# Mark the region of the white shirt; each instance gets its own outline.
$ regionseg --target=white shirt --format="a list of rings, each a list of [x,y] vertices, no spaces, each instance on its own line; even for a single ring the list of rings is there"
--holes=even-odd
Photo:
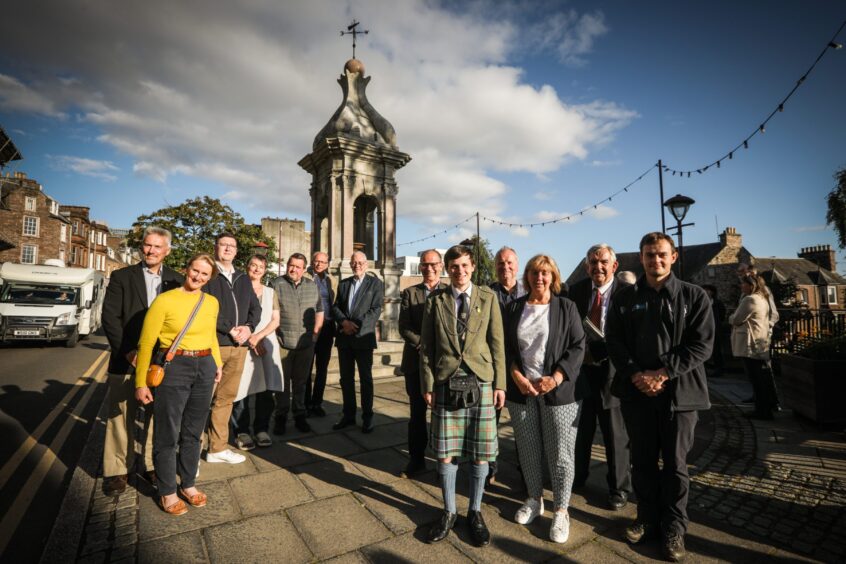
[[[352,281],[352,286],[350,291],[348,305],[348,309],[349,313],[352,313],[354,303],[356,294],[359,290],[364,278],[365,274],[360,278],[356,278],[354,275]]]
[[[614,281],[613,276],[611,281],[598,288],[601,296],[601,324],[599,328],[604,334],[605,328],[606,316],[611,294],[610,294],[609,290]],[[588,307],[588,313],[593,305],[597,288],[593,283],[592,288],[589,306]]]
[[[235,269],[233,265],[231,270],[227,271],[223,265],[219,262],[216,262],[219,272],[219,274],[225,276],[231,285],[233,282],[233,277]]]
[[[530,380],[538,380],[543,376],[544,360],[549,331],[549,304],[530,304],[526,303],[523,310],[517,329],[518,341],[525,376]]]
[[[148,308],[151,306],[156,297],[160,294],[162,285],[162,267],[160,264],[158,273],[154,273],[145,265],[142,269],[145,281],[147,304]]]
[[[451,285],[452,294],[455,300],[455,310],[456,319],[458,318],[459,308],[460,307],[459,300],[459,296],[463,293],[467,294],[467,298],[468,310],[470,305],[470,299],[473,286],[471,282],[463,292]]]

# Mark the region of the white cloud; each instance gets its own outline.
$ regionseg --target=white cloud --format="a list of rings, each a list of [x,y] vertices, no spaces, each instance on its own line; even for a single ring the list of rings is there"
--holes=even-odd
[[[105,3],[96,10],[83,9],[83,0],[56,3],[46,12],[32,3],[15,3],[6,8],[6,21],[16,21],[14,26],[0,24],[0,53],[15,58],[28,85],[13,76],[0,75],[0,108],[57,117],[69,113],[99,130],[98,140],[133,158],[132,172],[168,184],[176,198],[179,188],[168,180],[177,174],[202,179],[223,187],[224,197],[269,215],[286,214],[308,218],[310,177],[295,164],[311,149],[313,139],[339,105],[342,96],[336,81],[349,54],[348,40],[337,37],[337,4],[329,1],[286,3],[267,1],[233,3],[222,0],[151,1],[143,3]],[[503,212],[507,187],[494,176],[499,172],[526,173],[540,177],[575,159],[587,160],[592,149],[608,143],[617,131],[637,117],[637,113],[605,99],[578,105],[566,104],[550,85],[535,87],[524,82],[522,70],[508,63],[527,31],[514,21],[480,9],[457,14],[422,0],[394,3],[385,0],[356,4],[356,17],[374,31],[359,40],[358,53],[372,78],[367,94],[373,106],[396,127],[400,149],[412,155],[412,161],[397,174],[399,215],[425,225],[444,226],[478,211],[490,217]],[[580,64],[596,38],[607,32],[602,13],[579,14],[572,10],[553,17],[541,49],[554,49],[566,64]],[[87,172],[113,178],[117,171],[105,168]],[[41,40],[33,42],[28,31],[37,23]]]
[[[543,201],[547,201],[551,199],[554,195],[555,194],[551,192],[540,191],[533,193],[533,198],[537,200]]]
[[[585,211],[585,215],[590,216],[598,220],[603,220],[615,217],[621,214],[619,211],[611,207],[604,204],[600,204]]]
[[[115,173],[121,170],[110,161],[84,158],[65,155],[46,155],[52,168],[59,171],[67,171],[107,181],[114,181],[118,179]]]
[[[546,18],[533,26],[527,37],[539,50],[553,52],[563,64],[574,67],[584,66],[587,62],[584,56],[592,51],[595,39],[607,33],[609,28],[605,25],[604,15],[601,11],[581,14],[572,9],[568,11],[563,11]]]
[[[589,162],[588,165],[592,167],[603,167],[618,166],[622,164],[622,160],[600,160],[596,159]]]

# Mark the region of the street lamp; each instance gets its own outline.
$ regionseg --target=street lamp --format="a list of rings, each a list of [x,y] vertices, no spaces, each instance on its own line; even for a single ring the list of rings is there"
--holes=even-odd
[[[683,224],[683,221],[687,214],[691,205],[695,203],[693,199],[683,195],[678,194],[664,201],[664,206],[668,208],[670,212],[677,222],[676,228],[678,237],[679,266],[678,268],[679,278],[683,280],[683,227],[695,225],[693,223]]]

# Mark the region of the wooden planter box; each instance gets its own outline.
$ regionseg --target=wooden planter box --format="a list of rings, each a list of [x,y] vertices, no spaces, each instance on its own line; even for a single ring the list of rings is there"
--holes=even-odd
[[[781,400],[794,411],[818,423],[846,423],[846,408],[843,403],[846,396],[846,360],[815,360],[788,354],[779,358],[781,367],[780,390]]]

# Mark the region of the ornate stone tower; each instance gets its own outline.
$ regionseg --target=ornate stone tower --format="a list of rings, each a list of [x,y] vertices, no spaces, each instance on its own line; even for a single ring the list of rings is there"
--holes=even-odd
[[[393,174],[411,160],[411,156],[398,150],[395,129],[368,102],[365,91],[371,77],[364,77],[365,70],[362,62],[354,58],[345,63],[344,72],[338,80],[343,92],[343,101],[332,117],[315,138],[311,152],[297,163],[311,175],[311,252],[322,251],[330,256],[330,273],[341,278],[350,276],[349,259],[354,250],[364,251],[371,263],[370,272],[380,277],[385,285],[385,304],[382,315],[381,336],[382,340],[400,340],[397,324],[400,304],[399,282],[401,271],[396,264],[396,195],[399,190]]]

